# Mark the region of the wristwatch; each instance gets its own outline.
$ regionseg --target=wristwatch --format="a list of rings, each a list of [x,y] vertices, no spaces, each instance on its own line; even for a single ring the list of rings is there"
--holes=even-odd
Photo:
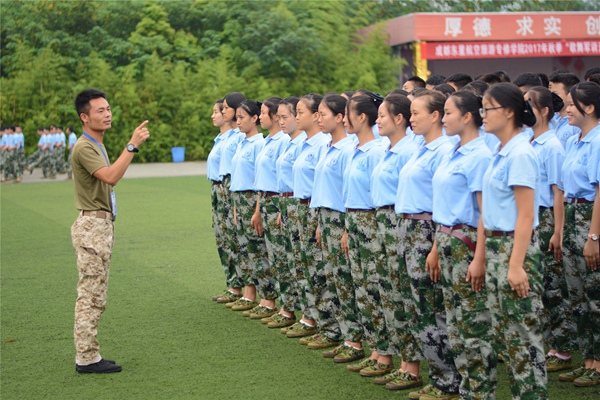
[[[134,144],[130,143],[128,143],[126,147],[127,151],[129,152],[138,153],[139,151],[139,150]]]
[[[588,237],[588,239],[592,239],[590,240],[597,242],[599,240],[600,236],[599,236],[596,234],[589,234]]]

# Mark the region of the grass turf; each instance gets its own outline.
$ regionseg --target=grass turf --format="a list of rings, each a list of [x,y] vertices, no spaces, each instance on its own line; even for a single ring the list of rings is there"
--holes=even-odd
[[[212,302],[210,296],[223,290],[223,274],[219,264],[211,226],[210,187],[203,177],[123,180],[116,189],[120,214],[117,220],[107,308],[99,328],[99,339],[103,356],[117,360],[124,368],[123,373],[106,375],[79,375],[74,370],[74,349],[72,335],[73,314],[77,274],[74,254],[70,240],[70,227],[76,217],[71,182],[1,186],[1,339],[0,392],[2,399],[69,399],[92,398],[115,399],[213,399],[234,398],[259,399],[372,399],[407,398],[408,391],[391,392],[321,357],[321,351],[310,351],[293,340]],[[572,385],[557,382],[557,374],[550,374],[550,398],[574,399],[599,399],[600,388],[574,389]],[[500,366],[498,399],[510,399],[505,370]]]

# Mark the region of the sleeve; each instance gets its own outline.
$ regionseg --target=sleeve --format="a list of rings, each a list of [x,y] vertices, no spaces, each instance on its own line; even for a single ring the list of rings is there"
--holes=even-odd
[[[106,161],[99,148],[90,143],[82,143],[82,145],[74,148],[73,160],[78,163],[91,175],[100,169],[107,166]]]
[[[481,152],[483,153],[478,153],[476,158],[469,165],[470,169],[467,174],[467,184],[470,192],[473,193],[480,191],[482,191],[483,185],[483,177],[491,161],[491,154],[488,152]]]
[[[507,167],[507,182],[508,186],[521,186],[528,187],[535,190],[537,185],[536,184],[539,173],[539,167],[537,157],[534,153],[534,151],[531,147],[531,151],[527,152],[520,152],[511,157],[509,164]]]
[[[562,188],[562,167],[564,163],[565,157],[565,152],[562,146],[558,140],[549,143],[548,150],[545,161],[546,172],[548,177],[548,183],[551,185],[556,185]]]
[[[600,136],[597,136],[595,140],[592,141],[590,148],[590,152],[587,167],[588,171],[589,183],[596,186],[600,181]]]

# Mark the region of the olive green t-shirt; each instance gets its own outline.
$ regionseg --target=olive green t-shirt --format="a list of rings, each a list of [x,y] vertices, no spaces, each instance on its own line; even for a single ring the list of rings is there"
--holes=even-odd
[[[98,145],[86,137],[82,135],[78,139],[73,148],[71,160],[74,184],[75,203],[77,210],[96,211],[100,210],[111,212],[111,202],[110,198],[111,186],[93,176],[93,173],[102,168],[109,166],[103,154]],[[106,155],[107,154],[103,144],[100,144]]]

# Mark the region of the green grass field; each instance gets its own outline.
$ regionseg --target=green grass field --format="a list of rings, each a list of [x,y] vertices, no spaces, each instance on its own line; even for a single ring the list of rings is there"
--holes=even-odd
[[[74,370],[74,350],[72,331],[77,273],[69,228],[78,214],[74,208],[72,182],[12,185],[1,186],[1,337],[0,396],[3,400],[48,399],[372,399],[408,398],[406,392],[390,392],[322,357],[320,351],[310,351],[293,340],[212,302],[209,297],[223,289],[223,274],[219,264],[210,221],[210,187],[203,176],[183,178],[132,179],[122,181],[116,189],[119,212],[115,230],[116,242],[112,261],[107,310],[100,324],[99,339],[103,356],[115,359],[123,366],[123,373],[106,375],[79,375]],[[574,390],[571,385],[556,382],[557,374],[552,374],[550,392],[552,399],[600,399],[600,387]],[[498,399],[510,399],[505,372],[501,366]]]

